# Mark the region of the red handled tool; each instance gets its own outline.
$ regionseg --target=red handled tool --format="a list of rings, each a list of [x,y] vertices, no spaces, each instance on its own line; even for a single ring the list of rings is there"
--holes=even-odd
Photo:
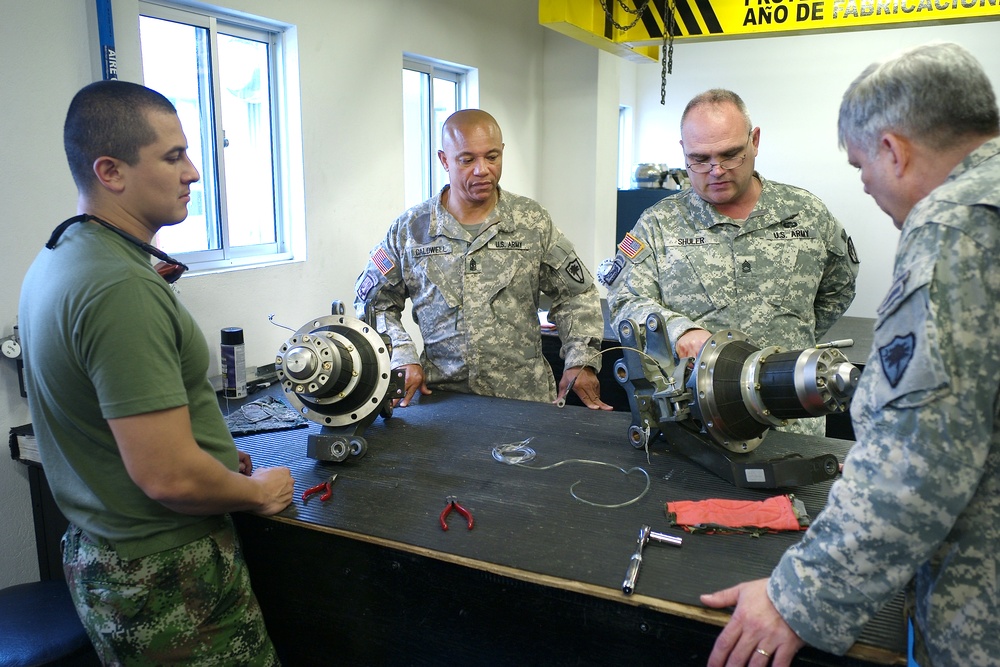
[[[446,500],[447,504],[445,508],[440,514],[439,519],[442,530],[446,531],[449,529],[446,520],[451,511],[454,510],[466,519],[468,531],[473,529],[474,521],[473,517],[470,511],[457,502],[457,498],[453,496],[448,496]]]
[[[332,485],[338,474],[334,474],[327,480],[319,484],[305,490],[302,495],[302,500],[304,504],[308,497],[321,492],[320,501],[328,501],[332,496]]]

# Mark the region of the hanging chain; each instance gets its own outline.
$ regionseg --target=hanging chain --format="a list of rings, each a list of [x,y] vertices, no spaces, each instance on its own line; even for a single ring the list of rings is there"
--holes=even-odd
[[[675,27],[674,8],[674,0],[664,0],[663,37],[661,52],[661,105],[665,105],[666,87],[666,76],[672,72],[674,36]],[[614,7],[611,0],[600,0],[601,5],[608,19],[617,30],[626,32],[638,24],[648,7],[650,0],[644,0],[632,10],[623,0],[614,0],[625,13],[635,15],[634,20],[626,26],[617,22],[614,17]]]
[[[640,6],[633,10],[622,0],[616,0],[617,4],[627,13],[635,16],[635,19],[627,25],[619,24],[614,17],[614,9],[611,4],[611,0],[599,0],[606,15],[614,27],[622,32],[626,32],[635,26],[641,19],[643,14],[647,8],[650,0],[643,0]]]
[[[663,42],[661,50],[661,105],[665,105],[666,90],[666,75],[672,73],[673,50],[674,40],[674,31],[675,25],[673,0],[666,0],[665,5],[665,10],[663,36]]]

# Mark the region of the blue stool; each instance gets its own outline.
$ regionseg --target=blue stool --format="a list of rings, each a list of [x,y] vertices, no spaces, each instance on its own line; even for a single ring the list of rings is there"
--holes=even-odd
[[[76,612],[66,583],[60,579],[14,585],[0,591],[0,667],[30,667],[44,665],[100,665],[97,657]]]

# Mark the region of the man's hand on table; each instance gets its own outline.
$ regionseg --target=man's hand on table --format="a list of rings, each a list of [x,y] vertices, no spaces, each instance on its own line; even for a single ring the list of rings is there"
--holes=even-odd
[[[795,655],[805,644],[778,613],[767,594],[767,579],[752,580],[724,590],[701,596],[701,602],[709,607],[718,608],[735,607],[732,617],[717,639],[708,662],[708,667],[733,667],[747,665],[762,667],[770,664],[774,667],[789,667]]]
[[[571,382],[573,390],[587,408],[611,411],[613,407],[603,402],[600,397],[600,385],[596,373],[592,367],[586,366],[579,366],[564,369],[557,393],[557,404],[560,398],[565,398]]]
[[[403,370],[405,374],[404,389],[404,398],[393,400],[393,406],[404,408],[408,406],[411,400],[418,391],[424,395],[428,395],[433,392],[427,386],[421,364],[408,364],[399,367],[393,370]]]

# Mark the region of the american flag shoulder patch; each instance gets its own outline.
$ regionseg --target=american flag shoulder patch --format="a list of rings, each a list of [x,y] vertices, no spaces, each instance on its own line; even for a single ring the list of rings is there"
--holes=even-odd
[[[625,237],[618,246],[622,253],[631,259],[634,259],[641,252],[645,245],[645,244],[630,233],[626,233]]]
[[[379,270],[383,276],[389,273],[395,266],[395,264],[386,252],[383,246],[380,245],[371,256],[371,260]]]

